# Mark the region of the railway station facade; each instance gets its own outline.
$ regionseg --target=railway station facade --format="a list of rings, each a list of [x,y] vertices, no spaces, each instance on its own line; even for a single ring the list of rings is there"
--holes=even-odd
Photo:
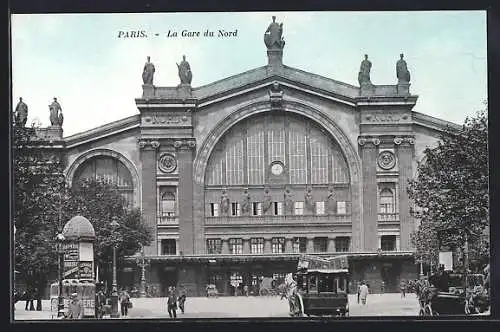
[[[327,256],[348,254],[352,280],[366,280],[376,293],[384,281],[386,291],[397,290],[400,279],[416,278],[418,273],[410,236],[418,224],[410,214],[411,203],[406,190],[408,179],[415,176],[417,161],[422,159],[424,149],[437,143],[439,136],[446,126],[454,124],[413,111],[419,97],[411,94],[409,82],[398,82],[392,85],[375,85],[365,81],[355,86],[284,65],[282,59],[284,43],[267,43],[267,65],[201,87],[191,87],[190,80],[173,87],[161,87],[150,84],[143,84],[143,94],[135,100],[138,114],[88,131],[62,138],[60,142],[66,165],[65,174],[70,185],[79,179],[91,177],[112,179],[118,184],[131,205],[141,209],[145,222],[153,230],[154,240],[144,251],[149,265],[146,270],[147,283],[164,294],[168,286],[183,284],[191,295],[202,295],[207,284],[216,284],[221,293],[233,294],[232,284],[242,283],[255,290],[261,277],[273,277],[279,281],[287,272],[294,272],[300,253]],[[118,273],[119,286],[139,287],[141,269],[133,258]]]

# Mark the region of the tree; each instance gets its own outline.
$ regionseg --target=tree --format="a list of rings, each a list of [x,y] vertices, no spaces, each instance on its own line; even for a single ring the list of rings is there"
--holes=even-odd
[[[94,246],[95,258],[96,265],[103,267],[108,272],[112,259],[113,245],[116,244],[118,265],[120,265],[126,256],[130,256],[139,251],[142,246],[149,245],[152,240],[152,230],[144,223],[139,209],[129,209],[124,197],[120,194],[119,190],[112,182],[101,180],[85,180],[67,189],[67,196],[63,208],[65,220],[77,215],[81,215],[85,217],[92,223],[97,239]],[[115,230],[112,229],[111,222],[113,217],[117,217],[120,226]],[[109,280],[111,273],[105,273]]]
[[[464,249],[466,235],[468,239],[471,260],[488,261],[489,242],[488,237],[489,220],[488,169],[488,134],[487,109],[478,112],[475,117],[468,117],[460,130],[449,128],[441,135],[440,141],[436,148],[427,148],[424,152],[424,162],[418,164],[418,174],[416,178],[409,181],[408,192],[410,197],[418,208],[413,213],[420,221],[420,226],[413,236],[414,243],[417,249],[417,256],[429,252],[436,254],[443,245],[458,253]]]
[[[57,230],[57,224],[53,221],[58,219],[58,193],[63,183],[61,162],[55,150],[51,149],[42,141],[36,138],[36,128],[16,125],[13,128],[12,144],[13,166],[13,212],[12,216],[16,229],[14,253],[15,268],[19,273],[17,277],[25,282],[28,291],[33,292],[38,289],[33,295],[38,299],[37,310],[41,310],[41,293],[45,286],[48,274],[56,268],[57,256],[55,250],[54,238]]]

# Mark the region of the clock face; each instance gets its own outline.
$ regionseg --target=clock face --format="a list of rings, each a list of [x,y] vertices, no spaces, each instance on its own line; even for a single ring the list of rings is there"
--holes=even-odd
[[[271,166],[271,172],[275,175],[281,175],[283,171],[283,165],[279,163],[276,163]]]

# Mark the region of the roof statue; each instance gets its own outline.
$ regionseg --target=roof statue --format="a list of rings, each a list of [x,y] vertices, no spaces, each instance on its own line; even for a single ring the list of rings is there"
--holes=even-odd
[[[23,102],[22,97],[21,96],[15,110],[15,124],[23,127],[26,125],[28,114],[28,108],[27,104]]]
[[[153,63],[151,62],[150,61],[150,56],[147,56],[147,61],[144,66],[142,75],[143,83],[146,84],[152,85],[153,83],[153,78],[155,70],[155,67]]]
[[[372,65],[372,63],[368,60],[368,56],[369,55],[365,54],[365,59],[361,62],[360,69],[358,76],[358,81],[360,85],[367,84],[372,84],[370,78],[370,73]]]
[[[396,73],[398,80],[398,84],[408,84],[410,81],[410,73],[407,67],[407,62],[403,59],[404,55],[405,54],[400,54],[400,58],[397,62],[396,67]]]
[[[56,98],[54,97],[53,101],[50,106],[49,104],[50,114],[50,121],[52,126],[62,126],[63,118],[62,113],[62,109]]]
[[[285,42],[282,36],[283,30],[283,23],[279,23],[275,22],[276,16],[272,16],[272,20],[273,20],[268,27],[264,35],[264,42],[267,48],[270,49],[274,49],[278,48],[279,49],[283,49]]]
[[[183,54],[183,59],[181,63],[177,64],[178,68],[178,74],[181,81],[181,84],[185,84],[190,85],[192,80],[192,72],[189,64],[186,60],[186,56],[184,55]]]

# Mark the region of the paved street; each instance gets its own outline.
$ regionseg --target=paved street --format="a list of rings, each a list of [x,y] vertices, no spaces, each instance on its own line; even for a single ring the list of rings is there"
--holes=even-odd
[[[288,304],[286,300],[281,300],[277,297],[231,297],[209,298],[187,298],[185,315],[178,312],[178,318],[235,318],[258,317],[288,317]],[[366,307],[356,303],[356,295],[350,295],[349,302],[351,316],[412,316],[418,314],[418,302],[414,294],[408,294],[406,298],[401,298],[399,294],[373,294],[368,296],[368,301]],[[152,298],[144,299],[136,298],[132,299],[134,307],[129,311],[129,318],[134,319],[168,318],[165,298]],[[46,320],[51,318],[49,301],[43,301],[43,311],[24,311],[24,302],[16,303],[15,320]]]

